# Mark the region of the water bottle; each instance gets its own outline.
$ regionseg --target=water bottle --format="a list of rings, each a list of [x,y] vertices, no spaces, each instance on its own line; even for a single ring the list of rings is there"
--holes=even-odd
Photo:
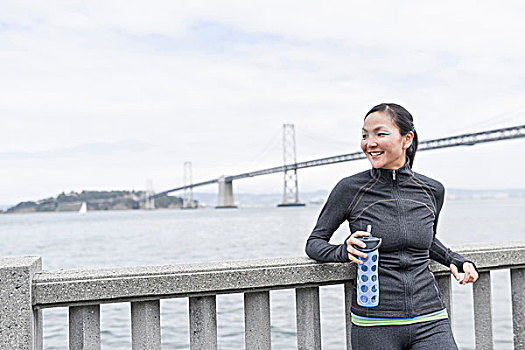
[[[378,305],[379,301],[379,285],[378,272],[379,248],[382,242],[381,238],[374,237],[371,235],[367,237],[360,237],[358,238],[366,244],[365,248],[354,245],[356,249],[367,254],[367,258],[358,257],[364,264],[357,264],[357,304],[363,307],[374,307]],[[371,225],[368,225],[367,232],[371,233],[371,229]]]

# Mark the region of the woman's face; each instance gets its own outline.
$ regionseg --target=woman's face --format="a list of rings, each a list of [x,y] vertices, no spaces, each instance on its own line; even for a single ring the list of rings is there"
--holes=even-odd
[[[398,169],[404,165],[406,161],[406,150],[412,144],[413,133],[411,132],[404,136],[401,135],[399,129],[393,122],[391,117],[387,114],[383,112],[373,112],[365,118],[362,133],[361,148],[370,162],[373,168]]]

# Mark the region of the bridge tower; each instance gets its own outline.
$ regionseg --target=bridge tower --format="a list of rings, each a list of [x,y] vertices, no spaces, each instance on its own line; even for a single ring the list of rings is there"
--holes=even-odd
[[[147,179],[146,186],[146,192],[145,196],[146,196],[145,202],[144,209],[150,210],[155,209],[155,202],[153,198],[152,197],[155,193],[153,188],[153,184],[152,179]]]
[[[188,187],[184,189],[183,202],[182,210],[183,209],[195,209],[196,207],[193,198],[193,187]],[[186,161],[185,163],[184,161],[184,186],[189,186],[193,184],[192,175],[192,164],[190,161]]]
[[[219,186],[218,201],[217,205],[215,208],[219,209],[226,208],[237,208],[234,202],[233,187],[232,180],[228,180],[224,175],[219,178],[218,182]]]
[[[283,159],[285,168],[284,175],[284,185],[283,202],[277,206],[279,207],[300,206],[304,206],[305,204],[299,202],[298,189],[296,161],[296,152],[295,131],[294,124],[283,124]]]

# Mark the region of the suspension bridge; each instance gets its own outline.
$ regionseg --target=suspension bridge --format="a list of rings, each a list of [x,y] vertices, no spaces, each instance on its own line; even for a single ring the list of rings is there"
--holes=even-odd
[[[283,165],[227,176],[221,176],[217,178],[195,183],[192,183],[191,162],[184,162],[184,185],[170,189],[154,194],[152,189],[147,189],[150,195],[145,198],[147,208],[154,208],[154,199],[179,191],[184,191],[183,208],[194,208],[193,193],[193,188],[214,184],[218,184],[218,199],[216,208],[236,208],[233,191],[233,181],[248,178],[282,172],[284,173],[284,181],[283,202],[277,206],[302,206],[298,196],[297,170],[301,169],[357,160],[367,158],[362,152],[357,152],[337,155],[300,162],[296,161],[295,129],[293,124],[283,124]],[[525,137],[525,124],[510,127],[488,130],[472,133],[467,133],[446,137],[419,141],[418,152],[460,146],[471,146],[483,143],[514,139]]]

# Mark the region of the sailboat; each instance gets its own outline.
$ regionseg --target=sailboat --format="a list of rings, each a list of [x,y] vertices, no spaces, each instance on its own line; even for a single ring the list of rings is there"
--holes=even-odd
[[[87,212],[87,204],[86,202],[82,202],[81,206],[78,212],[80,214],[86,214]]]

